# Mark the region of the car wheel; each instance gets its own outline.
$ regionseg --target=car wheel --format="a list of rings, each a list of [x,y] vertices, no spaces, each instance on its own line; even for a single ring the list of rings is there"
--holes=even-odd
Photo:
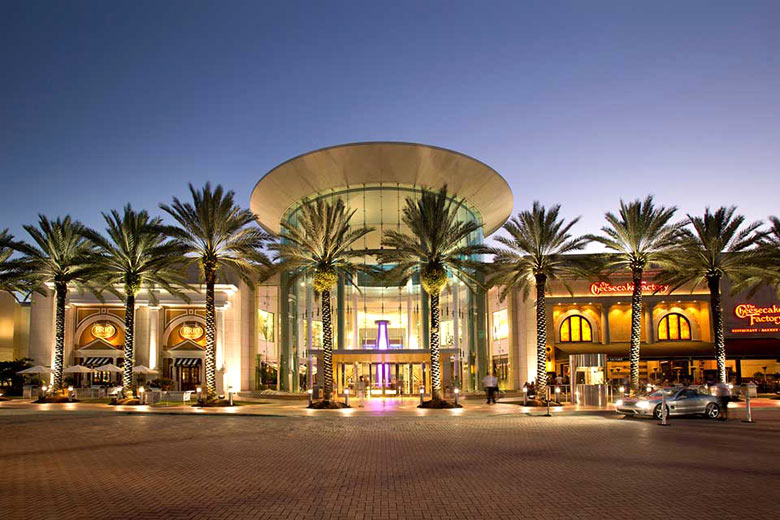
[[[720,408],[718,404],[714,403],[709,403],[705,409],[705,416],[711,419],[717,419],[720,414]]]
[[[662,420],[661,411],[661,404],[658,404],[655,408],[653,412],[653,417],[658,420]],[[670,415],[669,406],[666,406],[666,413],[667,419]]]

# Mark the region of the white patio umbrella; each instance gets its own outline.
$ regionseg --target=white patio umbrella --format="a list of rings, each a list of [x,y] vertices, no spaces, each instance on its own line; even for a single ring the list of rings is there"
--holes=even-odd
[[[155,374],[159,371],[155,370],[143,365],[139,365],[134,367],[133,366],[132,373],[147,375],[151,374]]]
[[[94,372],[91,368],[85,366],[79,365],[74,365],[64,369],[63,372],[66,373],[90,374]]]
[[[121,368],[113,364],[105,364],[107,365],[98,366],[94,368],[95,371],[100,372],[122,373],[123,371]]]
[[[50,374],[54,372],[51,368],[40,365],[37,365],[21,371],[17,372],[17,374]]]

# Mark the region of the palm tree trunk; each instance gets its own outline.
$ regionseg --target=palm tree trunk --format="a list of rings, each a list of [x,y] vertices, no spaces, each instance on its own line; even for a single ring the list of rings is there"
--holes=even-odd
[[[536,310],[537,332],[537,364],[536,385],[537,399],[544,397],[546,394],[547,383],[546,354],[547,332],[545,295],[546,283],[546,275],[536,275]]]
[[[63,381],[64,344],[65,326],[65,311],[67,291],[67,284],[63,282],[55,282],[56,301],[55,318],[55,353],[53,365],[54,378],[53,387],[57,390],[62,389]]]
[[[123,387],[123,392],[126,396],[132,387],[132,370],[134,363],[134,322],[135,300],[135,295],[131,293],[126,293],[125,324],[125,334],[124,357],[122,383]]]
[[[643,273],[642,269],[634,269],[632,272],[632,279],[634,285],[632,295],[631,324],[630,347],[630,386],[635,393],[639,388],[639,369],[640,353],[641,331],[642,290],[642,279]]]
[[[215,307],[215,293],[216,271],[214,268],[206,266],[204,270],[206,285],[206,339],[205,362],[205,371],[207,394],[209,398],[213,398],[217,395],[216,380],[216,330]]]
[[[440,347],[439,324],[440,319],[439,300],[439,293],[434,294],[430,294],[430,345],[431,367],[431,384],[432,400],[436,401],[441,399],[441,385],[440,362]]]
[[[330,402],[333,386],[332,348],[333,350],[332,326],[331,313],[330,294],[330,290],[324,290],[321,294],[323,337],[323,401]]]
[[[726,357],[724,335],[724,326],[720,290],[720,276],[707,277],[708,286],[710,293],[710,303],[713,327],[714,335],[714,346],[717,365],[718,381],[726,383]]]

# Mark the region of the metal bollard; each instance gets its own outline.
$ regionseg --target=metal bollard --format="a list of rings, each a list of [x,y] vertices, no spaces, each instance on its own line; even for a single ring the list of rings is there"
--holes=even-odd
[[[752,416],[751,404],[750,400],[750,396],[749,389],[746,393],[746,420],[742,421],[742,422],[749,423],[753,423]]]
[[[459,388],[455,388],[454,391],[454,401],[456,406],[459,405]]]
[[[662,388],[661,393],[662,397],[661,404],[661,421],[660,425],[664,426],[668,426],[667,419],[667,415],[666,402],[665,393]]]
[[[233,406],[233,387],[231,386],[228,387],[228,392],[229,406]]]
[[[71,402],[73,401],[74,395],[73,390],[73,386],[68,386],[68,401]]]
[[[145,394],[145,390],[144,386],[140,386],[138,390],[139,398],[139,403],[142,405],[146,404]]]
[[[420,387],[419,391],[420,397],[420,405],[423,405],[424,403],[424,387]]]
[[[345,401],[345,405],[348,407],[350,407],[349,400],[350,392],[349,388],[345,388],[347,389],[344,389]]]
[[[551,417],[550,400],[551,399],[550,392],[550,387],[547,387],[546,390],[547,395],[546,396],[546,403],[547,411],[545,415],[543,416],[547,417]]]
[[[307,391],[308,397],[308,406],[311,407],[313,403],[313,389],[309,388]]]
[[[527,398],[528,388],[524,386],[523,389],[523,394],[524,406],[527,406]]]

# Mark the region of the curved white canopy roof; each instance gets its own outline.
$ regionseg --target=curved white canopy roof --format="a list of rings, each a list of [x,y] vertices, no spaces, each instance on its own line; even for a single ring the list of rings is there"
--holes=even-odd
[[[339,189],[384,183],[435,189],[447,185],[449,193],[465,200],[467,204],[479,211],[483,219],[483,229],[485,237],[498,229],[510,215],[513,207],[513,196],[508,184],[495,170],[472,157],[443,148],[413,143],[389,142],[367,142],[341,145],[321,149],[304,154],[284,162],[267,173],[256,185],[251,195],[250,207],[266,230],[276,233],[280,232],[280,221],[287,210],[306,197]]]

